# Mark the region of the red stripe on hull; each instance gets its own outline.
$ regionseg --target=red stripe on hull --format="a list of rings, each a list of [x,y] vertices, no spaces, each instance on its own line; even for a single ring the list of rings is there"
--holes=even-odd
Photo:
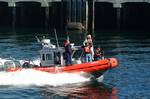
[[[70,66],[56,67],[36,67],[31,69],[42,71],[45,72],[54,73],[58,73],[58,72],[60,73],[65,72],[70,73],[81,72],[81,71],[89,73],[92,72],[96,71],[105,70],[107,69],[116,67],[118,64],[118,63],[117,59],[113,58],[108,58],[110,59],[106,59],[92,62],[79,64],[75,64]],[[20,71],[24,68],[8,68],[7,71],[9,72]]]

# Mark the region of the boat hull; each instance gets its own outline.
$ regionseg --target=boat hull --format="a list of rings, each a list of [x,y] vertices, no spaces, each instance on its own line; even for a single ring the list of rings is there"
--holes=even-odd
[[[91,74],[96,78],[102,75],[103,73],[104,75],[104,72],[111,68],[113,68],[117,67],[118,63],[118,60],[115,58],[108,58],[106,59],[100,60],[86,63],[78,64],[76,64],[68,66],[48,66],[50,67],[42,66],[41,68],[41,66],[30,68],[8,68],[7,71],[10,72],[21,71],[23,69],[32,69],[45,72],[52,73],[84,73]]]

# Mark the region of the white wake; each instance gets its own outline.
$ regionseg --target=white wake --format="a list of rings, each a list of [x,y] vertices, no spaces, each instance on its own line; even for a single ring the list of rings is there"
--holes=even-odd
[[[57,86],[67,84],[77,83],[82,82],[89,81],[89,79],[87,78],[85,78],[77,74],[66,73],[52,74],[44,72],[33,70],[31,69],[27,70],[23,69],[25,70],[14,72],[0,72],[0,85],[10,85],[21,86],[19,85],[27,86],[32,85],[41,86],[48,85],[53,86]]]

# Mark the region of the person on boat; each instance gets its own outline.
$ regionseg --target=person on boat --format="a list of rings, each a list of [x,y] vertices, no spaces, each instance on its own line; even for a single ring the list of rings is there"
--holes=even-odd
[[[85,58],[85,62],[92,62],[92,56],[91,49],[91,45],[89,43],[85,43],[85,46],[83,48]]]
[[[70,41],[69,40],[65,40],[64,44],[65,52],[65,62],[66,66],[71,65],[72,65],[72,59],[71,54],[72,56],[72,47],[71,49]]]
[[[88,34],[85,39],[83,43],[84,47],[87,42],[89,44],[91,49],[92,59],[93,60],[94,55],[94,51],[93,42],[91,34]]]
[[[94,60],[96,61],[100,59],[102,59],[102,54],[103,56],[102,51],[102,49],[98,47],[99,48],[96,48],[94,55]]]
[[[93,44],[92,38],[91,34],[88,34],[85,39],[83,43],[84,46],[86,43],[90,43]]]

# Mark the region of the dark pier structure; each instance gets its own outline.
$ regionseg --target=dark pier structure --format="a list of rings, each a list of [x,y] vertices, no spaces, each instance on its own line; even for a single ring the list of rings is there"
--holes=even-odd
[[[149,27],[150,25],[150,0],[0,0],[0,29],[8,27],[13,29],[32,28],[42,28],[48,31],[54,29],[55,27],[58,31],[59,30],[74,29],[83,30],[87,32],[93,33],[95,31],[146,31],[150,31]]]

